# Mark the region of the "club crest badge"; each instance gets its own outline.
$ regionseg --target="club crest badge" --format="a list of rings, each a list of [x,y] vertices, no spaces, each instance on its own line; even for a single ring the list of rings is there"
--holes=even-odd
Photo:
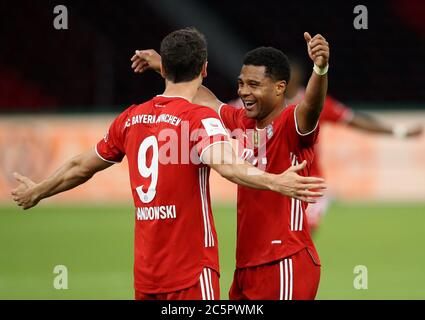
[[[270,139],[273,137],[274,132],[273,128],[273,124],[271,124],[266,127],[267,138]]]

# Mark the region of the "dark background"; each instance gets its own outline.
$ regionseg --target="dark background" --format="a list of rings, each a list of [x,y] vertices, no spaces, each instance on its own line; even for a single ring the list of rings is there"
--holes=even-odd
[[[130,58],[136,49],[151,48],[158,49],[161,39],[169,32],[184,26],[195,26],[206,35],[210,43],[209,74],[205,83],[223,100],[235,98],[236,80],[244,52],[262,45],[274,46],[304,61],[308,67],[311,63],[307,55],[302,32],[320,33],[326,37],[331,46],[330,93],[347,103],[362,104],[368,103],[376,108],[400,107],[425,109],[425,1],[418,0],[404,1],[399,0],[359,2],[351,1],[328,2],[324,1],[266,1],[218,0],[164,1],[160,0],[130,1],[60,1],[0,0],[0,112],[89,112],[120,111],[130,104],[142,102],[163,91],[163,80],[153,72],[142,76],[133,74],[130,65]],[[53,10],[56,5],[67,5],[69,17],[69,30],[54,30],[53,23],[55,16]],[[368,10],[368,30],[357,30],[353,27],[354,7],[359,4],[366,5]]]

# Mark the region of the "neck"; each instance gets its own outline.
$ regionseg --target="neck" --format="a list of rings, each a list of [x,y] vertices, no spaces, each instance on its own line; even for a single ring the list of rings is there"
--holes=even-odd
[[[165,96],[177,96],[182,97],[186,99],[191,102],[192,102],[202,82],[202,79],[201,82],[198,78],[196,79],[188,82],[178,83],[174,83],[170,81],[166,80],[166,88],[163,94]]]
[[[263,129],[273,122],[273,121],[276,117],[280,115],[280,113],[284,110],[286,106],[284,102],[282,101],[283,102],[279,102],[278,106],[275,107],[271,113],[270,113],[264,118],[260,120],[257,120],[256,125],[258,129]]]

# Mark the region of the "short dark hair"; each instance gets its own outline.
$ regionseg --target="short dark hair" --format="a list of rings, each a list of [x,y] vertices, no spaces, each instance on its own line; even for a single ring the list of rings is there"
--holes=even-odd
[[[186,82],[193,80],[200,75],[203,66],[207,59],[207,43],[204,35],[194,28],[185,28],[172,32],[164,38],[161,44],[160,53],[162,60],[162,64],[165,71],[167,80],[177,83]]]
[[[283,52],[275,48],[271,47],[259,47],[247,53],[242,64],[247,65],[260,66],[264,66],[265,68],[266,75],[277,81],[284,80],[288,83],[290,79],[291,72],[288,58]]]

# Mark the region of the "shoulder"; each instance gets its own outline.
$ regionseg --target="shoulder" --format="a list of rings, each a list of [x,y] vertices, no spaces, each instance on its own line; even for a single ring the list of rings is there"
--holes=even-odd
[[[188,118],[192,119],[207,118],[212,117],[217,118],[219,117],[218,113],[214,110],[208,107],[192,103],[188,103],[185,114]]]
[[[237,106],[228,104],[222,104],[218,110],[219,115],[223,120],[227,120],[231,119],[235,121],[239,120],[243,121],[248,118],[246,116],[245,109],[242,107]]]
[[[240,106],[236,105],[223,103],[219,108],[218,112],[221,113],[221,112],[225,112],[237,114],[244,114],[244,108]]]
[[[295,112],[298,105],[296,104],[292,104],[288,106],[283,110],[283,111],[280,118],[283,120],[294,119],[295,121],[296,116]]]

